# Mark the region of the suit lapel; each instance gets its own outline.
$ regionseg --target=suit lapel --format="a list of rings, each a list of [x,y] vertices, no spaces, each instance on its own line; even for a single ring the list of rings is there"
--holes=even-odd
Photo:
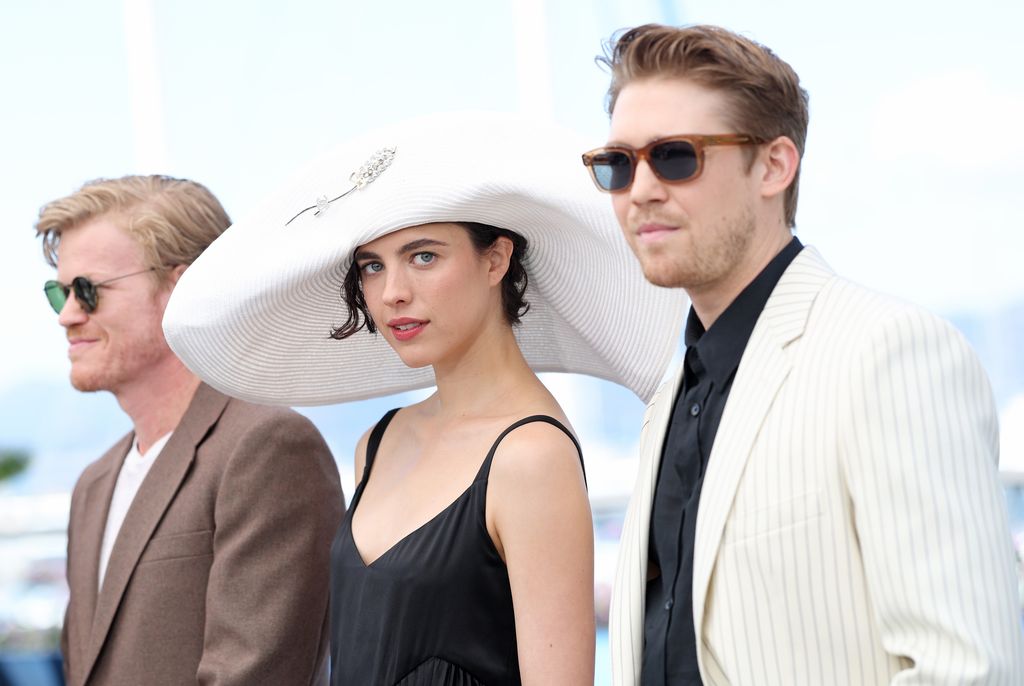
[[[703,484],[697,519],[693,582],[694,614],[698,648],[704,644],[702,638],[708,588],[722,537],[745,466],[761,428],[777,395],[787,379],[793,361],[785,348],[803,334],[815,298],[833,274],[814,248],[805,248],[790,264],[773,291],[753,331],[740,363],[719,427]]]
[[[85,663],[85,675],[89,674],[102,648],[129,581],[143,551],[190,469],[197,447],[224,410],[229,398],[201,383],[181,421],[175,429],[170,439],[153,464],[134,498],[115,541],[106,570],[103,586],[98,595],[91,630],[90,648]],[[109,506],[113,484],[106,496],[105,508]],[[106,519],[105,515],[100,522],[100,541]],[[94,593],[98,572],[93,570]],[[117,473],[116,469],[112,477],[116,483]],[[99,566],[97,558],[93,567]]]
[[[73,557],[68,561],[70,595],[76,600],[70,606],[68,621],[78,639],[74,646],[76,651],[86,648],[91,634],[97,598],[98,572],[99,559],[108,511],[119,471],[134,438],[134,433],[129,433],[111,448],[100,460],[101,470],[90,483],[82,485],[81,505],[76,510],[74,544],[69,552]],[[85,656],[78,655],[73,658],[77,661]]]
[[[668,430],[675,397],[682,380],[682,365],[660,389],[650,403],[641,432],[639,464],[636,482],[624,522],[611,606],[610,631],[614,684],[628,684],[638,680],[642,658],[644,621],[644,598],[648,561],[650,519],[652,502],[662,456],[662,449]]]

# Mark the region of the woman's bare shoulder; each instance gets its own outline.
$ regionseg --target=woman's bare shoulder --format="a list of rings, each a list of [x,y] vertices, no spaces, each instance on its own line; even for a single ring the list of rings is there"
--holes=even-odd
[[[370,426],[359,438],[355,447],[354,462],[355,482],[358,484],[362,477],[363,472],[365,468],[367,445],[374,426]]]
[[[533,484],[539,479],[551,480],[568,485],[578,483],[582,475],[580,453],[574,441],[565,431],[573,432],[571,426],[562,412],[537,412],[532,415],[548,416],[557,421],[564,429],[546,421],[536,420],[520,425],[506,435],[496,449],[491,468],[491,479],[499,481],[513,490]]]
[[[383,417],[365,430],[356,443],[354,457],[354,463],[356,483],[361,480],[365,467],[367,451],[370,438],[374,430],[383,418]],[[389,430],[393,427],[401,428],[401,424],[407,419],[409,413],[407,412],[408,408],[400,408],[392,418],[388,426]]]

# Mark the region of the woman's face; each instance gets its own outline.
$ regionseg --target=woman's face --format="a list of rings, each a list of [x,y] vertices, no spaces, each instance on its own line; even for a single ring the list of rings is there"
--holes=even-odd
[[[488,329],[504,322],[501,305],[500,284],[509,260],[500,239],[490,250],[481,255],[474,247],[466,229],[454,224],[438,223],[411,227],[388,234],[357,248],[355,258],[367,307],[378,329],[407,365],[413,367],[457,362]]]

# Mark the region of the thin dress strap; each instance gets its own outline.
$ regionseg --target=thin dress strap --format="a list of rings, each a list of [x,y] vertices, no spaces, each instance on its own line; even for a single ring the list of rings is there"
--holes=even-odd
[[[495,441],[487,455],[477,475],[475,480],[487,478],[494,455],[498,446],[505,436],[520,426],[538,421],[550,424],[558,428],[568,436],[575,446],[577,450],[586,486],[586,473],[581,448],[576,438],[563,424],[553,417],[545,415],[532,415],[517,421],[503,431]]]
[[[383,436],[389,424],[400,408],[395,408],[388,411],[378,422],[374,427],[369,437],[367,445],[364,468],[361,483],[365,483],[368,477],[376,454]]]

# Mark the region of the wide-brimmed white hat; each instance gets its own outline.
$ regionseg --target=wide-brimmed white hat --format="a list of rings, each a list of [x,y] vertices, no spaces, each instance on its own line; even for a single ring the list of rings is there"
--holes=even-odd
[[[514,330],[523,354],[534,371],[576,372],[622,383],[645,401],[652,395],[673,354],[686,306],[683,290],[657,288],[646,281],[619,228],[607,196],[595,191],[579,158],[586,145],[565,129],[515,115],[477,112],[430,116],[362,135],[314,161],[218,238],[183,274],[170,299],[163,324],[168,344],[187,366],[212,386],[235,397],[268,404],[319,405],[374,397],[433,385],[432,368],[409,369],[381,335],[363,330],[344,340],[331,339],[330,332],[348,318],[341,287],[356,247],[399,229],[431,222],[478,222],[517,232],[528,239],[526,300],[531,307]]]

